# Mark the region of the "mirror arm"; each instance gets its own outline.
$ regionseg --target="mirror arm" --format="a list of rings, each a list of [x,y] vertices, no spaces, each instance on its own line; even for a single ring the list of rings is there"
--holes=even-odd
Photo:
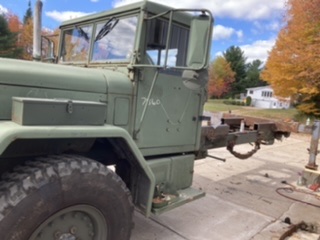
[[[167,64],[168,58],[169,47],[171,36],[172,23],[173,17],[173,11],[171,11],[170,14],[169,24],[168,31],[168,35],[166,41],[166,48],[165,59],[164,68],[167,68]]]

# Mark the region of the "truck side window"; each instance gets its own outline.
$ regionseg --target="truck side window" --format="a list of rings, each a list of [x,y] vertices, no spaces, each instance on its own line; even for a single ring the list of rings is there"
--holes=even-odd
[[[93,29],[92,25],[89,25],[85,26],[78,26],[73,29],[70,29],[63,32],[63,43],[62,47],[61,60],[65,62],[71,62],[69,61],[80,62],[84,62],[88,60],[90,46],[90,42],[92,35],[92,29]]]
[[[120,19],[112,18],[106,21],[97,24],[92,57],[92,62],[129,62],[133,52],[134,47],[134,43],[137,25],[137,16],[132,17]]]
[[[149,60],[150,64],[159,65],[164,65],[165,62],[166,44],[168,33],[169,26],[168,22],[163,20],[157,19],[153,19],[148,21],[147,32],[147,42],[146,55]],[[182,67],[186,66],[186,62],[187,52],[189,33],[189,29],[187,28],[173,23],[171,37],[168,48],[168,54],[167,65],[173,67],[179,66]]]

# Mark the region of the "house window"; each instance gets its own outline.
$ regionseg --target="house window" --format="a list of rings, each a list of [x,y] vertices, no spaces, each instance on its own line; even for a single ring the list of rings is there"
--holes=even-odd
[[[271,91],[262,91],[262,92],[261,96],[264,97],[271,98],[273,94],[272,93]]]
[[[253,90],[251,90],[250,89],[249,94],[253,94]]]

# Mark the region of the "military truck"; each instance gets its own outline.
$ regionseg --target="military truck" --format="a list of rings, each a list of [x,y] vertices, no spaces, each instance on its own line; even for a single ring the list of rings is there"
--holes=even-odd
[[[56,63],[45,63],[0,59],[0,232],[1,240],[80,240],[95,239],[122,240],[129,239],[133,225],[132,218],[134,208],[148,217],[152,214],[159,214],[201,197],[205,194],[202,190],[192,188],[193,168],[195,160],[207,157],[207,149],[226,146],[231,153],[240,158],[248,157],[258,150],[261,143],[269,144],[287,134],[272,123],[247,125],[240,119],[235,118],[223,119],[221,125],[216,127],[207,126],[208,117],[203,116],[203,106],[207,99],[207,88],[213,18],[209,10],[203,9],[173,9],[156,3],[144,1],[103,12],[67,21],[62,24],[57,56],[51,59]],[[237,153],[233,148],[235,144],[255,143],[254,149],[246,154]]]

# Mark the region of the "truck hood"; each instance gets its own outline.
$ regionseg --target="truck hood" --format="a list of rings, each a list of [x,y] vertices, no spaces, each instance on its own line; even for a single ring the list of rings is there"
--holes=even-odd
[[[98,101],[106,102],[111,94],[122,95],[132,95],[132,84],[128,77],[125,73],[103,69],[91,69],[87,68],[35,62],[7,59],[0,58],[0,119],[10,119],[11,115],[12,101],[12,97],[56,98],[63,98],[88,101]]]
[[[124,74],[114,72],[109,70],[93,69],[45,63],[6,59],[0,58],[0,84],[19,86],[27,86],[38,88],[57,89],[97,93],[102,93],[106,94],[108,89],[108,82],[112,82],[114,78],[127,78]],[[121,76],[113,76],[116,74]]]

